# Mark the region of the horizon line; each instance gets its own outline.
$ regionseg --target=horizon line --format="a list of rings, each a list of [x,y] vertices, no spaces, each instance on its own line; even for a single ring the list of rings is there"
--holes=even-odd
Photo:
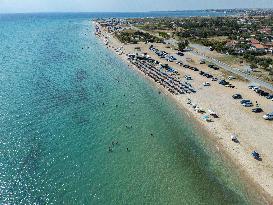
[[[221,8],[213,9],[215,8],[198,9],[194,9],[176,10],[164,10],[146,11],[35,11],[17,12],[0,12],[0,15],[5,14],[45,14],[56,13],[54,14],[61,13],[143,13],[162,12],[177,12],[196,11],[212,11],[231,10],[273,10],[273,6],[272,8]]]

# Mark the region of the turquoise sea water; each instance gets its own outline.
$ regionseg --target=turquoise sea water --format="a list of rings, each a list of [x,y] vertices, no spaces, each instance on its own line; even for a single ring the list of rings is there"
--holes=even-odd
[[[67,16],[49,14],[41,16],[30,15],[16,16],[9,15],[0,17],[0,134],[0,204],[106,204],[227,204],[251,204],[253,200],[244,184],[238,181],[238,175],[228,166],[224,166],[223,160],[209,146],[205,146],[204,135],[175,105],[140,76],[130,69],[111,53],[95,38],[90,22],[86,16],[77,17],[75,14]],[[108,152],[109,146],[112,146],[112,141],[119,142],[113,146],[113,152]]]

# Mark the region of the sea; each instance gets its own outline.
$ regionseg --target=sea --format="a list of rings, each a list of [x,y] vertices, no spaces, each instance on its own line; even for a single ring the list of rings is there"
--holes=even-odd
[[[166,96],[112,53],[96,38],[91,22],[94,18],[125,17],[202,16],[226,15],[223,13],[194,11],[188,12],[109,13],[72,13],[0,14],[0,205],[42,205],[46,204],[67,205],[134,205],[151,204],[160,205],[203,204],[214,205],[259,204],[263,203],[247,181],[233,165],[216,149],[214,144],[193,120]]]

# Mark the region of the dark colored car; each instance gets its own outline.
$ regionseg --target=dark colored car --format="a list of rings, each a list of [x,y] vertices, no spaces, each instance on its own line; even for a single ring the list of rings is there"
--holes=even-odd
[[[268,92],[264,92],[264,91],[259,95],[267,97],[269,94]]]
[[[228,85],[230,83],[224,80],[221,80],[220,79],[219,84],[224,85]]]
[[[184,56],[184,53],[180,51],[179,52],[178,50],[177,55],[182,56]]]
[[[256,113],[260,113],[263,112],[262,108],[255,108],[251,110],[253,111],[252,112]]]
[[[212,68],[215,70],[219,70],[219,67],[215,66]]]
[[[242,100],[239,102],[242,104],[247,103],[251,103],[251,101],[246,99]]]
[[[214,65],[210,64],[207,66],[210,68],[214,68]]]
[[[195,67],[193,67],[192,70],[195,71],[199,71],[199,69]]]
[[[233,97],[233,99],[242,99],[242,95],[240,94],[235,94],[231,97]]]

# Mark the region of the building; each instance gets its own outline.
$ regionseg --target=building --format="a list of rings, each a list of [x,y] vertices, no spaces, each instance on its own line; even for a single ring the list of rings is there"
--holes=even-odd
[[[265,47],[261,44],[257,43],[259,44],[252,44],[251,46],[251,50],[255,51],[256,52],[261,53],[265,52]]]

